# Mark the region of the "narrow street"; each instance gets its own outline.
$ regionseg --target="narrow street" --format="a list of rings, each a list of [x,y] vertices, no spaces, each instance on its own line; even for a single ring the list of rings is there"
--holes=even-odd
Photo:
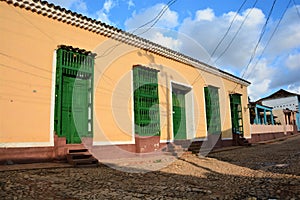
[[[145,173],[131,173],[116,170],[103,165],[97,168],[67,168],[6,171],[0,172],[0,199],[120,199],[222,199],[300,199],[300,135],[285,140],[267,144],[263,144],[210,154],[209,157],[201,157],[187,153],[180,158],[161,170]]]

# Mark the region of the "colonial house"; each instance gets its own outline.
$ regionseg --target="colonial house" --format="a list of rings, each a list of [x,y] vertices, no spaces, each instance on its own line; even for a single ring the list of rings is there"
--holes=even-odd
[[[300,131],[300,115],[299,111],[300,101],[300,95],[298,94],[292,93],[282,89],[281,89],[276,92],[266,97],[259,100],[263,105],[268,106],[273,108],[275,114],[276,114],[281,117],[278,119],[278,123],[283,124],[288,124],[295,125],[297,126],[297,130]]]
[[[256,102],[249,103],[250,117],[251,141],[252,143],[257,142],[264,140],[268,140],[290,135],[293,134],[297,134],[300,129],[299,103],[299,99],[300,95],[288,92],[282,89],[267,97],[261,99]]]
[[[64,158],[70,149],[85,145],[90,150],[94,149],[106,155],[113,153],[113,146],[131,153],[142,153],[159,151],[169,143],[177,141],[204,142],[217,135],[218,144],[231,146],[234,132],[239,132],[244,138],[250,138],[250,125],[247,89],[249,82],[195,59],[132,34],[44,1],[34,0],[0,0],[0,44],[0,159],[1,163],[7,160],[19,161],[32,160],[47,160]]]

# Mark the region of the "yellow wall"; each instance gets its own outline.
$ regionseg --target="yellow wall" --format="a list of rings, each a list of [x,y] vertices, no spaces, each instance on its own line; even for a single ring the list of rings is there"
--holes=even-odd
[[[160,70],[158,74],[159,80],[160,114],[161,122],[161,140],[172,139],[172,128],[171,81],[191,87],[193,95],[195,137],[206,137],[206,124],[204,94],[204,87],[208,85],[219,86],[221,115],[223,138],[231,138],[231,125],[229,95],[232,91],[242,94],[242,106],[246,108],[248,102],[247,95],[247,88],[230,81],[164,57],[120,43],[91,32],[47,18],[32,12],[17,8],[0,1],[0,11],[1,15],[0,22],[0,75],[0,143],[18,145],[23,142],[38,145],[53,145],[53,124],[52,120],[54,107],[53,96],[53,88],[55,68],[53,64],[54,52],[58,45],[68,45],[95,52],[97,56],[95,60],[94,121],[94,144],[125,143],[133,143],[133,119],[132,96],[133,92],[132,83],[132,66],[138,64]],[[248,111],[243,109],[243,115],[245,136],[250,138],[249,117]]]
[[[53,145],[50,127],[51,93],[52,91],[53,54],[58,45],[64,44],[89,50],[94,49],[96,43],[106,40],[102,36],[88,32],[70,25],[65,24],[32,12],[17,8],[4,2],[0,2],[0,11],[1,15],[0,20],[0,75],[1,73],[0,83],[0,143],[37,143],[32,145]]]

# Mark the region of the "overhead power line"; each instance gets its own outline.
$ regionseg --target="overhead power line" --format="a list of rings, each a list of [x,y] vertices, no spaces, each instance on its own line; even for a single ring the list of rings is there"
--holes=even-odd
[[[133,34],[138,30],[152,23],[153,21],[153,24],[149,27],[148,27],[147,31],[140,33],[136,34],[139,35],[140,35],[150,30],[160,19],[171,5],[172,5],[178,0],[170,0],[160,11],[153,19],[136,28],[136,29],[131,32]]]
[[[248,0],[244,0],[244,1],[236,12],[236,13],[231,22],[228,28],[223,36],[216,46],[211,54],[210,58],[212,58],[214,55],[216,51],[221,44],[224,40],[225,38],[228,34],[236,18],[239,14],[239,13],[244,5],[247,1]]]
[[[280,24],[286,12],[289,7],[289,4],[290,6],[292,0],[290,0],[287,5],[285,9],[277,23],[276,26],[271,34],[271,35],[268,40],[265,46],[260,55],[253,66],[252,67],[251,71],[248,74],[247,78],[249,78],[256,67],[259,61],[262,57],[262,56],[264,53],[270,42],[277,31]]]
[[[21,67],[17,67],[8,65],[1,63],[0,62],[0,67],[8,68],[8,69],[20,72],[26,74],[40,78],[48,80],[52,80],[50,78],[42,76],[38,74],[32,73],[25,70],[21,70],[23,69]]]
[[[233,42],[237,36],[243,26],[251,12],[252,12],[258,1],[259,0],[256,0],[252,6],[251,10],[249,10],[249,11],[240,25],[238,29],[235,33],[234,35],[228,44],[222,52],[214,61],[216,63],[227,51],[231,46]]]
[[[241,78],[242,78],[246,75],[245,74],[254,58],[255,55],[258,47],[262,39],[264,34],[265,34],[266,28],[269,21],[270,17],[272,13],[277,0],[274,0],[272,4],[271,8],[269,12],[266,20],[263,26],[258,40],[253,50],[250,58],[246,66],[245,67],[244,71]],[[233,92],[234,92],[238,85],[239,84],[236,84],[233,90]]]
[[[170,0],[160,11],[154,18],[140,26],[136,28],[132,31],[129,33],[133,34],[137,31],[150,24],[152,24],[146,30],[140,33],[135,34],[137,35],[141,35],[147,32],[153,28],[161,18],[167,10],[168,8],[169,10],[170,6],[174,4],[177,0]],[[96,56],[96,59],[102,57],[104,57],[108,55],[116,48],[124,42],[118,42],[117,44],[110,47],[102,54],[98,56]]]
[[[224,35],[215,48],[211,56],[210,55],[209,63],[210,61],[214,55],[216,51],[225,38],[228,34],[230,30],[235,19],[239,13],[240,11],[243,7],[247,0],[245,0],[241,5],[238,10],[237,10],[235,15],[228,28]],[[241,28],[245,22],[248,16],[251,12],[252,10],[256,5],[258,1],[259,0],[256,0],[252,6],[251,8],[252,8],[248,13],[244,19],[242,23],[238,29],[234,36],[231,40],[230,42],[225,49],[221,54],[214,62],[215,62],[227,51],[231,44],[234,40],[239,32]],[[193,86],[197,81],[198,81],[202,74],[200,73],[194,80],[192,83]]]
[[[296,3],[295,0],[293,0],[294,5],[297,12],[299,19],[300,17],[300,12]]]
[[[274,0],[272,4],[272,6],[269,12],[266,20],[261,32],[258,40],[255,47],[254,48],[251,56],[248,62],[242,75],[242,79],[243,78],[249,67],[254,58],[258,47],[262,39],[264,34],[265,34],[266,28],[269,21],[270,17],[272,13],[277,0]]]

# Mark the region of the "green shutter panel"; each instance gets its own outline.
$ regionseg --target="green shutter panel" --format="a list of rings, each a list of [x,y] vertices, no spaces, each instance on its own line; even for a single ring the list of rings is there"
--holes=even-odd
[[[155,136],[160,135],[159,97],[158,96],[158,71],[148,68],[140,66],[134,66],[133,71],[134,98],[134,113],[135,129],[135,133],[141,136]]]
[[[221,134],[221,123],[220,112],[219,99],[218,88],[211,86],[209,86],[204,88],[205,96],[205,102],[206,114],[207,128],[208,134]]]

